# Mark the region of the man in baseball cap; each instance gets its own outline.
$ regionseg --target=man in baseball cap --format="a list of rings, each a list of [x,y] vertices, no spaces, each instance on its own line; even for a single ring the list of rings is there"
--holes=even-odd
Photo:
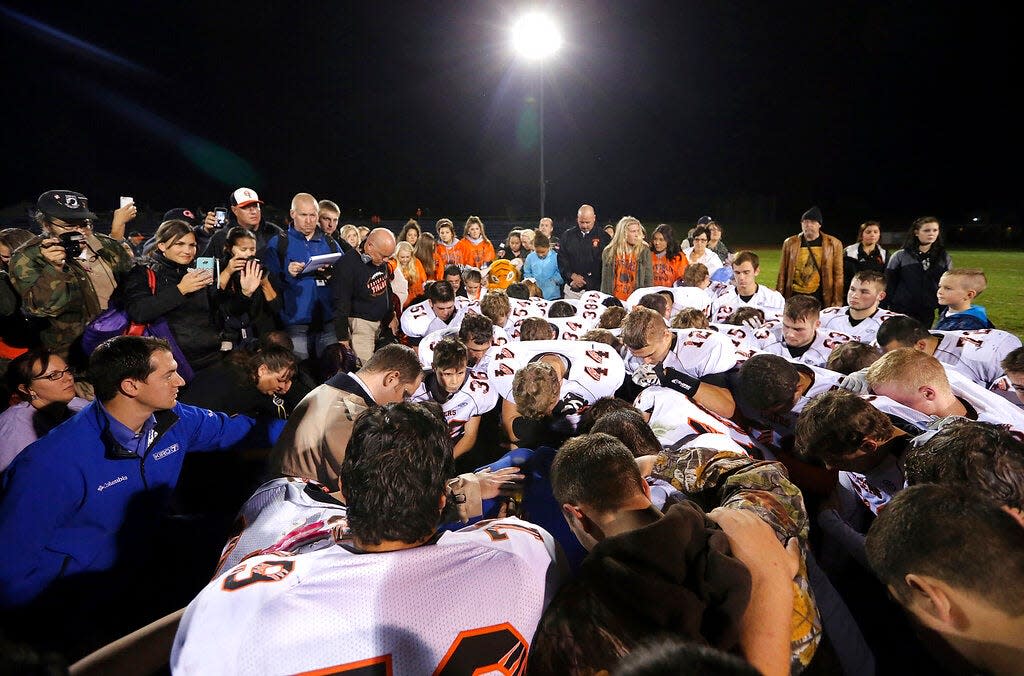
[[[52,190],[43,193],[37,200],[37,210],[51,219],[59,219],[65,222],[95,221],[98,217],[88,207],[88,199],[80,193],[72,191],[60,190]]]
[[[264,203],[255,190],[245,187],[239,187],[229,195],[229,204],[235,223],[230,220],[224,227],[213,233],[203,252],[203,256],[218,256],[222,255],[227,230],[236,225],[241,226],[253,231],[257,237],[257,250],[258,254],[274,236],[284,234],[282,229],[272,223],[263,221],[261,205]]]

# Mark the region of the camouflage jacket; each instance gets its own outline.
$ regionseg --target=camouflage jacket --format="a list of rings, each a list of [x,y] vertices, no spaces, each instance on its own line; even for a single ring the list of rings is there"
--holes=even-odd
[[[75,259],[68,260],[62,268],[54,267],[43,255],[40,244],[47,237],[41,235],[31,240],[14,252],[10,264],[11,281],[22,298],[24,311],[29,315],[49,319],[49,326],[41,333],[42,345],[66,358],[70,347],[83,332],[85,327],[99,312],[99,302],[87,272]],[[111,267],[117,282],[131,268],[132,260],[120,242],[104,235],[93,234],[102,246],[96,253]]]

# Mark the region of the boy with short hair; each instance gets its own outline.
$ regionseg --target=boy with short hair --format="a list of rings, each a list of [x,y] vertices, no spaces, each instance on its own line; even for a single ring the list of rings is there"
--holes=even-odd
[[[523,270],[525,277],[534,279],[541,290],[545,300],[555,300],[561,298],[561,287],[564,283],[559,272],[557,257],[557,252],[551,250],[550,238],[542,232],[537,232],[533,239],[533,249],[526,258]]]
[[[935,330],[974,330],[995,328],[987,316],[984,306],[972,304],[973,300],[981,294],[987,286],[986,276],[981,269],[965,269],[952,269],[944,273],[940,279],[937,294],[938,302],[943,308],[940,312],[938,321],[935,326]]]

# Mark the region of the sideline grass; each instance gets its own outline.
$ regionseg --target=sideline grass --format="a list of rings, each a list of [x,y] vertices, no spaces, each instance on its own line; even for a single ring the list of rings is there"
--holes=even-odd
[[[950,253],[955,267],[966,268],[980,268],[985,272],[988,282],[987,290],[978,298],[978,304],[984,306],[990,319],[996,327],[1024,338],[1024,294],[1021,290],[1021,278],[1024,274],[1024,255],[1018,251],[965,250],[951,249]],[[754,251],[760,256],[761,272],[758,282],[774,288],[778,273],[781,248],[769,249],[754,247]]]

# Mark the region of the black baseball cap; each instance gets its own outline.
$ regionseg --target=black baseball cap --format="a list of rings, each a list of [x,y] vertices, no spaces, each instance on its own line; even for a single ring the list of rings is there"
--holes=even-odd
[[[197,214],[194,210],[185,208],[175,208],[165,212],[161,222],[172,220],[180,220],[184,221],[194,228],[198,227],[202,225],[202,220],[199,219]]]
[[[50,190],[39,196],[36,206],[37,210],[50,217],[66,221],[87,220],[96,220],[98,216],[88,209],[88,199],[79,192],[65,190]]]

